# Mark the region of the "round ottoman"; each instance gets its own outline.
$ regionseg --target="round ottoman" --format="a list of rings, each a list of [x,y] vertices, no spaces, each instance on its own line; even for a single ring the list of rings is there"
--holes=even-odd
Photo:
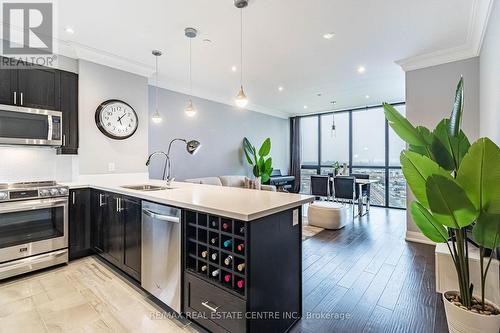
[[[311,225],[327,229],[339,229],[345,226],[350,220],[351,213],[349,214],[350,210],[347,205],[341,203],[325,201],[316,201],[309,205],[308,212],[308,223]]]

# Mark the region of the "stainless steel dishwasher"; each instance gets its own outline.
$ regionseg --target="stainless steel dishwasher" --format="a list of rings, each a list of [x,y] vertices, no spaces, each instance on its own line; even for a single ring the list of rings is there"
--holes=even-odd
[[[154,203],[142,201],[142,256],[141,283],[142,287],[168,306],[180,314],[181,308],[181,240],[181,210],[177,208],[161,205]]]

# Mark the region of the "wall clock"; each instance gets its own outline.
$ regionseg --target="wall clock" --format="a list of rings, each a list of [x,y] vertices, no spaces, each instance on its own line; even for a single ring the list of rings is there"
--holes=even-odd
[[[118,140],[123,140],[132,136],[136,131],[138,127],[138,117],[134,109],[128,104],[120,100],[112,99],[114,100],[108,100],[100,104],[95,113],[95,121],[97,126],[102,133],[110,138]]]

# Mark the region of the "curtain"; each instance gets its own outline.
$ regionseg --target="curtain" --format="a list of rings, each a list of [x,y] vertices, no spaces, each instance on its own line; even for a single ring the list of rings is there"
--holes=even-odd
[[[294,187],[292,188],[292,192],[297,193],[300,191],[301,179],[301,148],[300,125],[300,117],[291,117],[290,120],[290,141],[291,163],[291,175],[295,177]]]

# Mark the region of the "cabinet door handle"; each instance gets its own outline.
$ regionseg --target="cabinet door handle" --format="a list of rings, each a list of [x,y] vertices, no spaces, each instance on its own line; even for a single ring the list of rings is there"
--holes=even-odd
[[[17,93],[15,90],[13,93],[13,97],[14,105],[18,104],[17,103]]]
[[[20,104],[22,107],[23,103],[23,94],[24,93],[20,92]]]
[[[101,207],[105,205],[104,200],[103,201],[104,197],[104,196],[103,194],[99,194],[99,206]]]
[[[63,134],[62,143],[63,146],[66,146],[66,136],[67,135]]]
[[[75,205],[76,200],[75,196],[75,192],[72,192],[72,204]]]
[[[209,305],[210,301],[207,300],[207,301],[201,303],[203,306],[207,308],[211,311],[215,313],[218,310],[219,306],[216,306],[214,303],[214,306]]]
[[[120,198],[116,198],[116,212],[119,213],[120,211],[120,207],[119,209],[120,205]]]

